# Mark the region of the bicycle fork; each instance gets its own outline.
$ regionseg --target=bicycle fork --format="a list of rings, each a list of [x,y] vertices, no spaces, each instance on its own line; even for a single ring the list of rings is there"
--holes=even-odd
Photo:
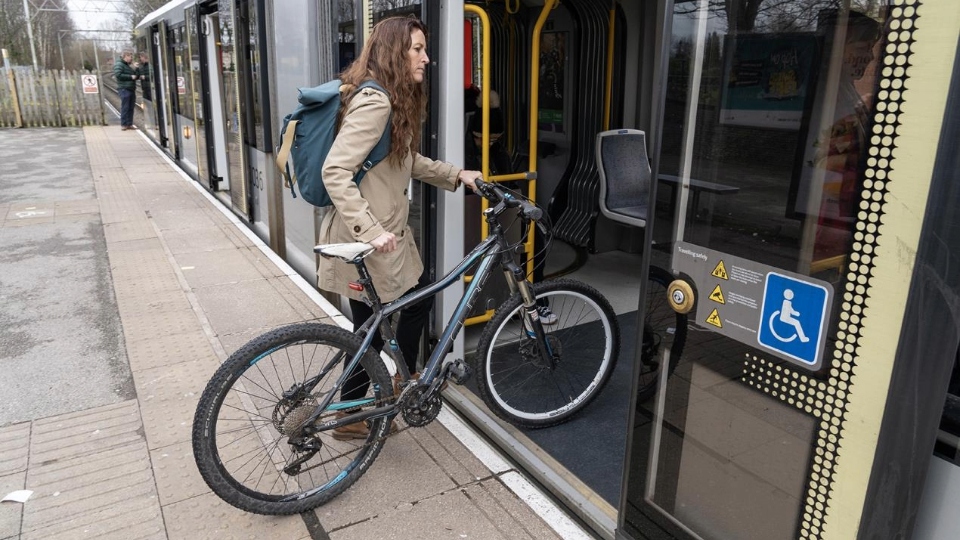
[[[550,369],[555,369],[558,359],[547,337],[541,320],[539,316],[537,300],[533,293],[531,285],[526,279],[524,271],[511,257],[507,257],[505,252],[503,264],[505,277],[512,295],[518,291],[523,301],[521,312],[521,328],[525,335],[536,342],[540,357]]]

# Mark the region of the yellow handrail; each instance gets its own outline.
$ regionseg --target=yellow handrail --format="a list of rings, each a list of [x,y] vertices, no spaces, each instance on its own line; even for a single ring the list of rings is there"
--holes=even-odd
[[[490,61],[490,31],[483,31],[481,50],[482,58],[481,71],[481,115],[482,125],[481,172],[487,181],[498,182],[517,180],[528,180],[528,190],[531,200],[536,201],[536,166],[538,139],[540,39],[541,32],[547,18],[559,0],[546,0],[534,28],[532,37],[529,136],[529,153],[528,172],[493,176],[489,176],[489,101],[490,83],[489,79]],[[527,274],[532,273],[534,262],[534,225],[531,223],[524,246]],[[488,30],[490,27],[488,15],[481,7],[465,3],[463,12],[475,14],[480,20],[483,29]],[[492,318],[494,310],[487,310],[484,314],[466,319],[464,325],[470,325],[485,322]],[[486,221],[481,222],[481,238],[486,238],[490,232]],[[489,207],[485,198],[481,200],[481,213]],[[469,283],[473,276],[465,276],[465,281]]]

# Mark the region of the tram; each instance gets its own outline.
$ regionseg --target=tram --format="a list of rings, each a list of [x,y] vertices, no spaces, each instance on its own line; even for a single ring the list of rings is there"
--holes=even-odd
[[[960,389],[960,277],[957,272],[960,122],[959,4],[952,0],[501,0],[478,1],[176,0],[147,16],[136,28],[137,48],[149,52],[151,77],[142,131],[182,169],[221,201],[308,281],[315,284],[314,244],[322,212],[290,194],[273,164],[280,120],[296,106],[297,89],[325,83],[354,58],[374,23],[393,15],[421,17],[430,29],[430,107],[421,152],[457,164],[476,156],[490,180],[508,183],[543,206],[556,225],[550,243],[530,238],[521,255],[537,280],[566,274],[599,288],[615,307],[624,337],[616,374],[598,401],[567,424],[544,430],[519,430],[495,419],[469,385],[446,389],[445,401],[467,417],[593,532],[602,538],[956,538],[960,530]],[[411,222],[427,268],[439,277],[484,235],[479,198],[411,183]],[[478,333],[505,292],[492,285],[451,354],[470,359]],[[617,192],[617,181],[643,185],[643,219],[630,221],[607,194]],[[615,141],[621,130],[641,130],[645,137],[610,154],[600,141]],[[437,303],[435,327],[442,328],[462,290],[453,289]],[[654,396],[638,396],[639,381],[650,368],[657,381]],[[491,139],[504,160],[492,166]]]

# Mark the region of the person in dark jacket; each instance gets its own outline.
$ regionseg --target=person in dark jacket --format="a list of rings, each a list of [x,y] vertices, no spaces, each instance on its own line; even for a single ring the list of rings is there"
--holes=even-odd
[[[150,84],[150,69],[149,58],[146,52],[141,51],[139,54],[139,65],[136,66],[138,78],[141,84],[141,91],[144,100],[152,100]]]
[[[500,140],[504,133],[504,121],[499,102],[499,96],[496,91],[491,90],[490,95],[491,108],[489,116],[489,172],[490,176],[504,175],[514,173],[511,157]],[[465,167],[474,170],[481,170],[482,146],[482,118],[480,102],[481,96],[475,96],[476,106],[472,115],[469,120],[467,137],[465,143]]]
[[[113,70],[118,89],[118,93],[121,99],[121,103],[120,118],[122,130],[126,130],[133,129],[133,108],[135,103],[136,87],[135,81],[139,79],[139,74],[137,69],[130,65],[133,58],[133,52],[130,50],[123,50],[121,57],[115,64]]]

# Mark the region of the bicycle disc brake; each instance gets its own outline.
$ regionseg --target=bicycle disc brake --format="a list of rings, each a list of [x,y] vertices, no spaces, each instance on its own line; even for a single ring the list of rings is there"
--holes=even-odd
[[[540,353],[536,338],[530,337],[521,337],[520,352],[523,360],[544,369],[552,369],[557,361],[562,357],[562,344],[559,338],[554,335],[547,335],[546,340],[553,355],[553,362],[543,358]]]
[[[403,418],[409,426],[416,427],[422,427],[435,420],[439,413],[442,406],[442,403],[438,395],[429,393],[429,387],[425,386],[416,386],[406,391],[401,395],[399,405]]]

